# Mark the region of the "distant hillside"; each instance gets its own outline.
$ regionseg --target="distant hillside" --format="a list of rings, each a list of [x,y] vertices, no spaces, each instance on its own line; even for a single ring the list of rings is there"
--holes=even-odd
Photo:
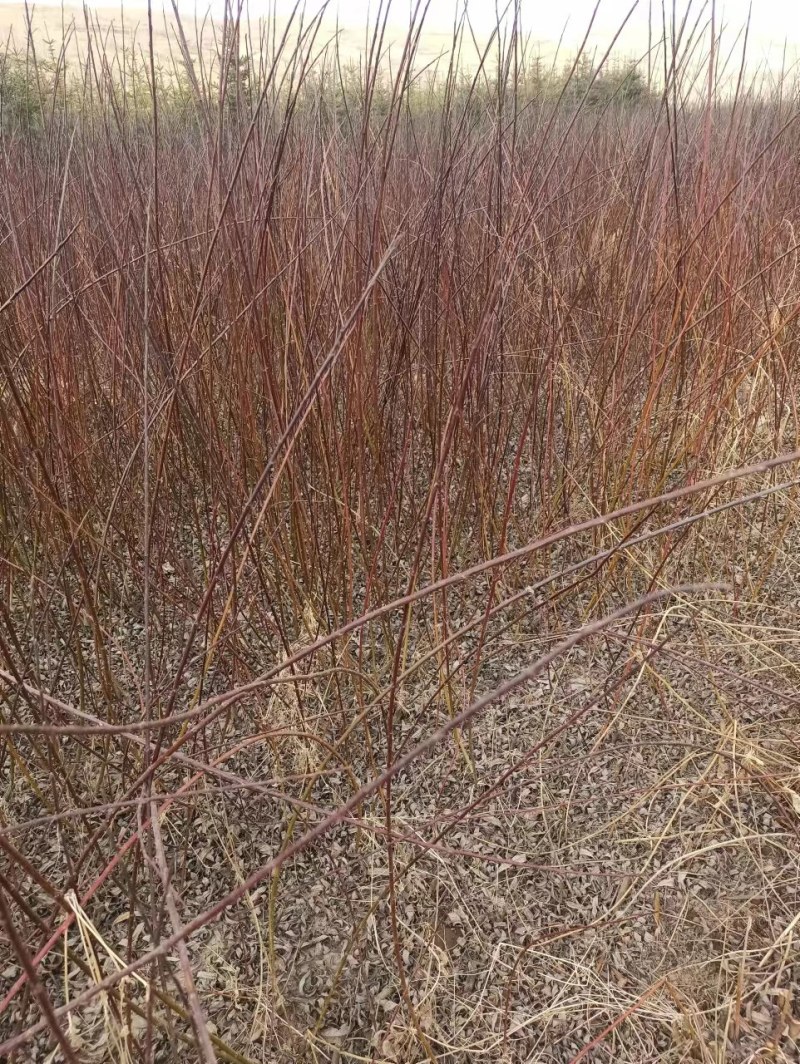
[[[32,12],[32,39],[38,57],[57,56],[66,40],[65,54],[69,63],[87,56],[90,36],[95,53],[99,48],[110,55],[121,50],[143,52],[148,48],[147,11],[143,8],[91,7],[88,12],[89,30],[83,8],[77,5],[51,6],[36,4]],[[4,49],[24,50],[29,32],[24,3],[0,3],[0,35]],[[181,13],[181,21],[190,50],[195,57],[201,54],[208,58],[216,53],[222,26],[209,20],[199,20]],[[160,9],[154,16],[153,28],[156,57],[163,66],[170,66],[179,56],[175,20]],[[439,57],[448,55],[452,40],[448,33],[433,30],[424,32],[418,51],[419,66],[434,62]],[[365,53],[365,31],[363,27],[338,27],[340,53],[346,61],[356,61]],[[397,26],[387,34],[390,57],[399,56],[399,47],[405,36],[405,27]],[[318,35],[319,45],[333,40],[337,32],[336,24],[330,19],[323,23]],[[255,42],[262,38],[265,26],[252,20],[241,32]],[[465,67],[474,66],[476,53],[473,44],[465,44],[462,62]],[[286,18],[278,18],[270,32],[282,34],[286,26]]]

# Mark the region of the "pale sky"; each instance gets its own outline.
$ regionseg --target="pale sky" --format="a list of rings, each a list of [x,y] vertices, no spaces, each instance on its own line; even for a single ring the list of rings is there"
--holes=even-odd
[[[745,24],[751,6],[751,35],[757,39],[800,44],[800,4],[795,0],[736,0],[716,0],[716,20],[737,28]],[[523,22],[533,35],[545,39],[558,39],[567,22],[569,37],[580,38],[588,25],[596,0],[520,0]],[[631,34],[647,39],[648,8],[652,8],[655,23],[661,23],[661,0],[601,0],[594,27],[597,33],[613,33],[630,9],[635,6],[629,25]],[[327,10],[332,13],[338,10],[341,21],[351,26],[365,22],[369,13],[377,10],[376,0],[330,0]],[[454,13],[463,7],[463,0],[430,0],[426,23],[436,30],[448,30],[452,25]],[[472,22],[482,30],[495,23],[495,0],[469,0],[468,8]],[[679,21],[688,8],[697,17],[711,18],[711,0],[675,0]],[[274,4],[279,14],[289,13],[293,6],[293,0],[249,0],[249,9],[253,16],[267,12]],[[393,0],[391,22],[398,25],[407,21],[411,5],[408,0]],[[180,7],[188,12],[195,11],[195,0],[180,0]],[[212,0],[211,9],[221,8],[223,0]],[[318,4],[306,3],[309,11],[318,9]],[[196,6],[197,11],[206,9],[202,0]],[[666,0],[668,15],[672,7],[672,0]],[[501,0],[498,4],[501,10],[509,0]],[[145,6],[147,0],[135,0]]]
[[[800,0],[752,0],[748,53],[748,69],[767,67],[774,71],[800,64]],[[643,59],[648,46],[648,16],[652,11],[654,44],[661,35],[661,0],[601,0],[587,48],[588,54],[603,55],[632,6],[633,10],[615,48],[620,55]],[[544,55],[553,52],[557,41],[562,40],[564,53],[574,52],[583,38],[595,7],[595,0],[520,0],[523,29]],[[715,0],[715,24],[724,27],[720,56],[734,52],[725,71],[738,68],[738,54],[733,47],[746,22],[751,0]],[[375,0],[329,0],[325,22],[331,28],[338,12],[340,27],[359,39],[370,15],[374,18],[377,7]],[[464,0],[430,0],[426,21],[428,52],[440,53],[450,38],[444,35],[438,43],[437,34],[449,35],[456,12],[463,8]],[[477,36],[482,39],[496,23],[496,4],[502,9],[510,0],[467,0],[469,16]],[[703,50],[708,48],[712,0],[675,0],[678,24],[689,9],[689,23],[705,27]],[[403,39],[413,0],[391,0],[389,42]],[[243,0],[252,20],[272,12],[285,17],[292,9],[295,0]],[[177,0],[180,10],[187,15],[222,15],[225,0]],[[106,13],[121,10],[133,14],[147,6],[145,0],[87,0],[90,7],[104,8]],[[40,13],[60,4],[60,0],[28,0]],[[171,11],[171,0],[153,0],[154,12]],[[307,13],[319,10],[321,0],[305,0]],[[19,1],[0,0],[0,24],[3,8],[19,7]],[[81,0],[63,0],[66,7],[80,10]],[[673,0],[664,0],[670,18]]]
[[[716,28],[723,27],[722,52],[735,47],[750,14],[748,53],[751,68],[764,62],[774,69],[782,66],[786,46],[788,63],[795,62],[800,51],[800,0],[715,0],[714,12]],[[617,46],[622,54],[643,56],[648,46],[648,20],[652,14],[654,38],[661,36],[662,0],[601,0],[589,40],[589,51],[604,52],[633,7]],[[523,27],[532,39],[551,44],[562,40],[566,51],[574,50],[582,41],[596,5],[596,0],[520,0]],[[364,24],[377,7],[375,0],[329,0],[327,10],[333,18],[338,11],[341,26],[352,29]],[[496,25],[496,8],[503,10],[510,0],[467,0],[470,19],[478,35],[487,32]],[[448,32],[452,27],[455,13],[463,9],[464,0],[430,0],[426,22],[428,30]],[[689,10],[688,25],[710,26],[713,0],[674,0],[678,24]],[[294,0],[245,0],[253,18],[272,10],[284,15],[292,10]],[[400,30],[407,25],[412,4],[409,0],[392,0],[390,24]],[[210,9],[214,14],[220,12],[225,0],[177,0],[187,14]],[[673,0],[665,0],[669,24]],[[319,5],[309,0],[307,10],[318,10]]]
[[[800,43],[800,2],[796,0],[716,0],[716,19],[738,29],[744,25],[751,7],[751,36],[760,41]],[[520,0],[523,22],[535,37],[551,40],[559,38],[566,24],[568,37],[579,39],[588,25],[596,0]],[[654,20],[658,23],[661,17],[661,0],[600,0],[599,11],[595,21],[595,32],[602,34],[614,33],[631,7],[635,8],[629,22],[629,36],[647,37],[648,8],[652,8]],[[332,15],[338,11],[341,22],[351,27],[364,23],[377,7],[375,0],[328,0],[327,9]],[[454,13],[462,8],[464,0],[430,0],[426,23],[434,30],[448,30],[452,25]],[[484,30],[495,23],[496,4],[502,9],[509,0],[468,0],[470,18],[476,27]],[[248,0],[251,16],[257,17],[273,10],[285,15],[294,7],[294,0]],[[179,8],[188,14],[221,13],[225,0],[178,0]],[[711,0],[674,0],[679,21],[688,8],[695,16],[710,17]],[[407,0],[392,0],[390,22],[399,26],[407,21],[412,4]],[[107,8],[120,7],[116,0],[89,0],[89,5]],[[148,0],[124,0],[124,8],[146,8]],[[29,0],[34,7],[58,5],[59,0]],[[153,9],[170,8],[170,0],[154,0]],[[307,11],[318,10],[321,5],[313,0],[306,0]],[[68,6],[81,6],[80,0],[66,0]],[[673,0],[665,0],[669,15]],[[1,8],[8,0],[0,0]]]

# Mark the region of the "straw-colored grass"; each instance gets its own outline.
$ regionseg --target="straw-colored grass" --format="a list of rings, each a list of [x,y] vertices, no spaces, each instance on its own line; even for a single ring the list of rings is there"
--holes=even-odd
[[[382,62],[382,14],[361,71],[346,70],[311,17],[287,39],[265,35],[247,58],[234,18],[221,27],[212,64],[191,63],[189,43],[166,78],[145,53],[136,77],[88,59],[80,71],[6,57],[0,148],[0,1059],[12,1061],[625,1061],[797,1060],[800,1031],[798,674],[800,602],[796,379],[800,301],[797,88],[787,78],[771,96],[717,91],[716,50],[685,28],[677,51],[659,46],[658,81],[576,57],[567,77],[537,68],[513,28],[489,44],[482,67],[425,77],[415,47],[418,17],[392,67]]]

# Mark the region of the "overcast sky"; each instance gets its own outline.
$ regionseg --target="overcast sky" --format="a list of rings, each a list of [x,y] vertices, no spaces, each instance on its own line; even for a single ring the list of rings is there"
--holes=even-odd
[[[757,39],[777,43],[785,40],[800,45],[800,3],[796,0],[716,0],[717,19],[737,28],[744,25],[751,7],[751,33]],[[524,24],[536,36],[545,39],[558,39],[567,23],[569,36],[578,37],[587,25],[597,0],[520,0]],[[635,9],[629,20],[630,32],[645,36],[650,7],[657,22],[661,16],[661,0],[601,0],[595,23],[598,32],[612,32],[623,20],[631,7]],[[328,0],[327,9],[332,13],[338,10],[341,20],[349,25],[363,24],[377,6],[375,0]],[[447,30],[452,24],[454,13],[463,7],[463,0],[430,0],[427,22],[432,29]],[[470,16],[474,24],[483,28],[494,24],[496,2],[501,8],[511,0],[468,0]],[[258,16],[274,8],[280,15],[291,11],[295,0],[247,0],[251,15]],[[225,0],[178,0],[179,7],[189,13],[220,12]],[[712,0],[674,0],[679,20],[688,7],[696,15],[710,15]],[[398,24],[408,20],[411,0],[391,0],[392,22]],[[90,6],[114,7],[119,5],[116,0],[89,0]],[[124,7],[147,7],[147,0],[124,0]],[[154,8],[170,8],[172,0],[153,0]],[[306,0],[307,10],[316,10],[321,5],[313,0]],[[32,6],[58,4],[60,0],[40,0]],[[665,0],[668,12],[672,9],[673,0]]]
[[[570,24],[570,33],[577,36],[587,27],[596,0],[520,0],[524,23],[531,32],[546,39],[559,38],[566,22]],[[751,30],[756,37],[781,42],[786,39],[800,45],[800,4],[795,0],[752,0]],[[632,0],[601,0],[595,25],[599,31],[609,32],[618,27],[634,4]],[[369,11],[375,12],[377,5],[373,0],[330,0],[328,11],[338,10],[342,21],[352,24],[366,21]],[[462,0],[431,0],[427,21],[434,29],[448,29],[452,24],[454,13],[463,6]],[[751,4],[750,0],[718,0],[716,5],[717,19],[739,28],[745,24]],[[650,6],[657,22],[661,17],[661,0],[639,0],[630,19],[630,25],[634,32],[645,37]],[[494,23],[495,0],[473,0],[469,5],[470,17],[475,24],[484,27]],[[293,0],[249,0],[250,14],[265,13],[274,2],[279,13],[289,12],[293,6]],[[675,0],[679,19],[688,7],[694,14],[710,16],[711,0]],[[408,0],[393,0],[391,22],[407,21],[411,5]],[[179,0],[187,11],[194,11],[194,0]],[[309,10],[317,8],[315,3],[306,3]],[[201,11],[206,5],[200,1],[196,8]],[[673,0],[666,0],[669,13]],[[222,0],[214,0],[211,6],[216,7]],[[97,0],[107,5],[108,0]]]
[[[766,58],[770,65],[780,65],[785,44],[792,59],[800,43],[800,0],[730,0],[716,0],[715,23],[726,28],[722,38],[732,47],[750,15],[748,51],[751,61],[759,62]],[[645,52],[648,40],[648,21],[651,16],[655,27],[660,29],[662,14],[661,0],[601,0],[590,38],[590,49],[605,50],[622,23],[629,17],[619,41],[620,51],[630,54]],[[552,43],[562,39],[567,48],[574,48],[583,38],[596,5],[596,0],[520,0],[524,28],[534,39]],[[330,0],[327,10],[332,14],[338,11],[341,24],[351,28],[364,24],[377,7],[375,0]],[[463,0],[430,0],[426,24],[429,29],[446,31],[452,27],[455,13],[463,8]],[[477,32],[485,32],[496,24],[495,6],[504,7],[510,0],[467,0],[470,18]],[[712,0],[674,0],[678,23],[688,11],[690,24],[699,19],[701,25],[711,22]],[[280,14],[291,12],[295,0],[247,0],[252,17],[266,13],[272,6]],[[408,22],[411,0],[392,0],[390,22],[399,29]],[[208,9],[219,11],[225,0],[177,0],[187,13]],[[665,0],[668,21],[671,15],[673,0]],[[319,5],[308,0],[307,10],[317,10]]]
[[[800,54],[800,0],[752,0],[748,48],[749,66],[777,68],[797,65]],[[625,56],[643,58],[648,46],[648,18],[652,16],[655,41],[661,34],[661,0],[601,0],[589,39],[588,52],[602,55],[627,15],[628,20],[618,42],[617,51]],[[534,41],[540,42],[545,55],[561,39],[565,52],[574,51],[584,36],[597,0],[520,0],[523,29]],[[716,26],[724,26],[722,54],[732,49],[746,22],[751,0],[716,0],[715,12]],[[328,0],[328,25],[338,12],[340,27],[352,31],[362,29],[378,7],[376,0]],[[464,0],[430,0],[426,22],[427,30],[447,33],[452,27],[455,13],[463,8]],[[470,19],[479,38],[496,24],[495,4],[502,8],[513,0],[467,0]],[[666,0],[668,21],[674,4],[679,24],[688,10],[690,23],[709,26],[713,0]],[[390,11],[391,40],[400,39],[407,25],[413,0],[392,0]],[[279,16],[290,13],[295,0],[244,0],[253,19],[275,10]],[[176,0],[183,13],[195,15],[221,15],[225,0]],[[119,10],[120,0],[88,0],[90,6]],[[147,8],[147,0],[121,0],[123,9]],[[153,0],[154,11],[171,10],[171,0]],[[306,11],[318,11],[320,0],[305,0]],[[38,8],[61,0],[32,0]],[[83,0],[63,0],[68,6],[80,6]],[[725,69],[730,70],[738,65],[733,57]],[[710,39],[707,28],[704,40]]]
[[[717,19],[738,28],[744,24],[752,5],[751,24],[753,35],[759,39],[800,44],[800,4],[795,0],[736,0],[716,0]],[[578,38],[588,25],[596,0],[520,0],[524,24],[536,36],[545,39],[558,39],[567,23],[569,36]],[[598,32],[612,32],[623,20],[631,7],[636,7],[628,23],[632,32],[645,37],[650,6],[657,22],[661,16],[661,0],[601,0],[595,26]],[[375,0],[330,0],[326,8],[332,13],[338,10],[341,20],[349,25],[363,24],[377,6]],[[430,0],[427,22],[434,30],[447,30],[452,24],[454,13],[463,7],[463,0]],[[495,0],[468,0],[470,16],[475,25],[484,28],[495,22]],[[247,0],[251,15],[259,16],[274,8],[280,14],[288,13],[294,5],[294,0]],[[225,0],[178,0],[180,8],[188,13],[220,12]],[[712,0],[675,0],[679,20],[688,8],[697,15],[710,15]],[[398,25],[407,21],[411,5],[409,0],[393,0],[391,21]],[[116,0],[89,0],[90,6],[113,7],[119,6]],[[124,7],[147,7],[147,0],[124,0]],[[171,8],[170,0],[154,0],[154,8]],[[321,5],[313,0],[306,0],[307,10],[316,10]],[[40,0],[36,6],[58,4],[60,0]],[[667,10],[671,11],[673,0],[666,0]],[[498,0],[501,9],[510,0]]]

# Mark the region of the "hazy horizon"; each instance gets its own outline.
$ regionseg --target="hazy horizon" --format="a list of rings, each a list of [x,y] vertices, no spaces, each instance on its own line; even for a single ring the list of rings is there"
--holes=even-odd
[[[566,57],[580,46],[591,24],[585,51],[591,56],[601,57],[614,42],[614,55],[646,62],[648,46],[655,46],[663,36],[661,4],[651,0],[639,0],[635,3],[612,0],[601,2],[593,18],[595,0],[567,0],[563,4],[544,7],[536,0],[520,0],[521,27],[536,50],[547,57],[560,48]],[[788,11],[776,0],[762,0],[751,12],[746,58],[751,73],[764,68],[775,71],[795,66],[800,48],[800,7]],[[730,0],[714,5],[696,0],[681,0],[676,5],[677,24],[685,23],[700,40],[700,53],[708,53],[712,14],[717,34],[722,30],[720,56],[730,69],[738,69],[748,12],[748,0]],[[309,16],[325,6],[324,29],[332,34],[338,25],[346,55],[358,55],[368,26],[374,20],[377,4],[362,0],[334,1],[326,5],[313,2],[304,5]],[[456,16],[465,5],[457,0],[430,0],[419,55],[425,61],[447,49]],[[84,32],[81,1],[62,3],[45,0],[32,6],[34,21],[42,37],[54,37],[60,30],[62,9],[67,19],[75,15],[78,32]],[[147,7],[147,0],[126,0],[121,4],[87,3],[105,29],[124,20],[127,26],[136,26]],[[7,39],[10,33],[18,47],[25,28],[25,3],[0,1],[0,31]],[[249,0],[242,10],[254,22],[271,14],[284,21],[295,6],[291,0]],[[479,40],[485,40],[496,24],[498,7],[483,3],[467,4],[471,27]],[[388,41],[401,41],[408,26],[411,7],[407,2],[390,3]],[[217,20],[224,12],[224,0],[202,5],[191,0],[178,0],[181,15],[199,22],[209,15]],[[172,18],[171,2],[152,5],[159,29]],[[672,5],[666,14],[668,31]]]

